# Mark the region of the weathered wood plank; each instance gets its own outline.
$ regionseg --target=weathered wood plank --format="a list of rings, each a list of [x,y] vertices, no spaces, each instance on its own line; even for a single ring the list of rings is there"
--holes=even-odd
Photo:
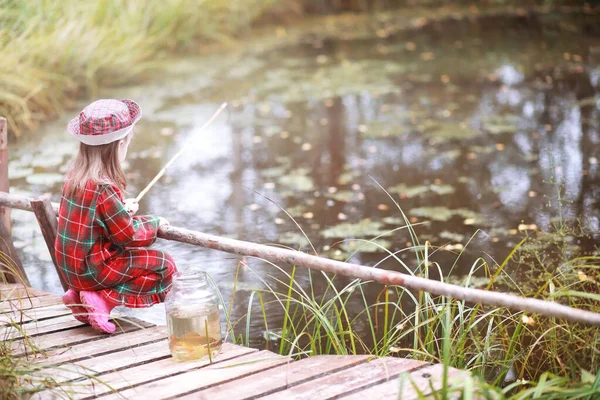
[[[133,387],[134,386],[156,381],[161,382],[160,380],[169,377],[176,376],[191,370],[203,369],[210,364],[208,360],[203,360],[184,362],[178,362],[171,358],[165,359],[101,375],[97,380],[89,378],[79,382],[74,382],[70,389],[72,396],[76,398],[90,398]],[[220,365],[229,360],[244,360],[247,355],[258,353],[257,349],[246,348],[228,343],[224,343],[221,352],[213,359],[214,365]],[[150,391],[150,396],[145,398],[159,398]],[[119,399],[127,398],[119,394],[115,394]],[[46,394],[37,398],[51,398]]]
[[[43,295],[45,296],[29,297],[18,297],[10,299],[4,300],[0,303],[0,312],[26,310],[48,306],[52,305],[56,305],[63,304],[62,299],[56,296],[52,295]]]
[[[0,338],[3,340],[11,340],[41,335],[59,331],[62,331],[86,325],[75,319],[70,315],[40,321],[36,321],[23,325],[7,326],[0,328]]]
[[[338,397],[342,395],[347,394],[365,387],[390,380],[394,380],[400,373],[407,371],[411,371],[421,367],[426,363],[420,361],[387,357],[386,358],[376,359],[369,362],[360,364],[354,367],[330,374],[270,395],[263,397],[265,399],[293,399],[298,400],[307,399],[322,399]]]
[[[108,335],[96,331],[90,326],[85,325],[66,331],[62,331],[15,341],[8,343],[8,347],[13,350],[15,356],[30,353],[30,349],[32,345],[41,350],[64,347],[70,345],[103,339]],[[117,331],[110,335],[118,335],[127,332],[142,329],[140,325],[127,322],[121,322],[117,327]]]
[[[46,369],[42,371],[40,375],[51,377],[57,382],[64,382],[76,379],[90,375],[98,375],[109,372],[115,371],[149,362],[155,361],[171,357],[167,338],[158,342],[137,346],[89,358],[72,363],[62,363]]]
[[[0,283],[0,301],[4,301],[9,299],[31,297],[44,296],[49,294],[47,293],[24,286],[20,284],[12,284]]]
[[[107,397],[107,399],[144,399],[153,398],[158,399],[171,398],[207,387],[237,379],[287,363],[292,360],[268,351],[261,351],[249,355],[218,364],[212,364],[198,370],[191,371],[167,378],[154,381]]]
[[[235,398],[236,400],[251,399],[277,392],[302,383],[308,382],[325,375],[333,373],[367,362],[370,357],[366,355],[352,356],[344,356],[325,355],[316,356],[297,361],[242,378],[238,379],[203,390],[201,394],[204,398],[212,400],[229,400]],[[181,397],[186,400],[197,399],[200,393],[194,393]]]
[[[158,327],[151,327],[114,336],[107,336],[99,340],[72,345],[65,348],[54,349],[45,351],[45,355],[40,355],[40,365],[47,365],[66,362],[71,362],[104,354],[160,340],[167,337],[166,327],[160,326]]]
[[[12,311],[0,313],[0,326],[15,323],[29,323],[33,321],[38,321],[71,314],[71,312],[65,305],[56,305],[52,306],[49,306],[26,310],[20,311]]]
[[[343,400],[361,400],[365,399],[394,400],[398,399],[409,400],[419,399],[419,392],[426,396],[432,394],[432,390],[439,390],[442,386],[443,364],[437,364],[435,365],[430,365],[407,374],[402,374],[398,377],[394,379],[342,397]],[[448,377],[450,387],[460,387],[460,380],[469,372],[459,370],[452,368],[448,368]],[[403,390],[399,394],[399,388]]]

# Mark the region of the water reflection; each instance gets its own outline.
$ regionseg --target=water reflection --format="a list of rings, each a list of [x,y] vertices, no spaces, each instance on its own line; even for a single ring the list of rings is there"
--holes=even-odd
[[[263,243],[281,243],[286,236],[288,245],[310,251],[296,224],[300,225],[320,255],[345,259],[352,253],[338,244],[342,238],[323,237],[322,232],[341,223],[381,222],[381,231],[398,227],[399,211],[377,183],[388,189],[403,184],[392,196],[415,223],[431,220],[436,222],[416,227],[420,239],[441,246],[465,241],[481,229],[454,271],[463,274],[482,253],[501,260],[520,238],[512,232],[522,223],[548,229],[557,214],[555,181],[563,181],[566,192],[561,215],[581,219],[584,229],[598,233],[600,121],[599,64],[591,50],[600,45],[599,33],[590,27],[586,33],[547,31],[544,21],[523,25],[518,21],[500,19],[479,24],[451,23],[420,32],[382,39],[354,41],[320,40],[258,55],[242,64],[233,55],[205,61],[183,60],[180,67],[173,67],[172,78],[138,87],[111,90],[106,96],[138,98],[146,113],[132,145],[128,171],[131,194],[137,193],[183,145],[188,150],[143,200],[140,212],[162,214],[177,226]],[[226,299],[230,296],[238,270],[237,294],[233,309],[234,321],[246,315],[250,291],[270,285],[278,292],[285,289],[270,277],[287,281],[286,271],[254,259],[238,271],[239,257],[161,240],[158,246],[172,253],[181,268],[203,266],[218,283]],[[75,151],[61,121],[44,127],[35,138],[12,147],[11,169],[34,168],[35,172],[63,172],[65,163]],[[15,231],[33,286],[56,293],[61,292],[33,216],[15,211]],[[14,190],[39,193],[51,191],[57,201],[60,183],[32,183],[11,173]],[[379,267],[402,270],[398,262],[380,253],[358,252],[351,259],[372,266],[385,258]],[[204,131],[198,130],[223,100],[232,102],[227,114]],[[411,245],[407,232],[397,231],[387,239],[393,252]],[[259,313],[252,321],[252,343],[262,342],[262,319]],[[445,272],[454,261],[455,254],[441,251],[434,256]],[[277,328],[282,315],[279,304],[268,305],[270,325]],[[398,254],[410,269],[417,265],[409,250]],[[316,274],[313,281],[315,293],[320,293],[327,283]],[[308,287],[308,273],[302,269],[295,277],[303,287]],[[594,237],[581,245],[584,252],[594,251]],[[373,285],[367,295],[372,301],[382,288]],[[161,311],[151,311],[152,318],[162,319]],[[295,218],[296,223],[280,210],[280,206]],[[35,165],[40,157],[52,162]],[[520,27],[507,33],[506,26]],[[358,231],[347,236],[363,237]]]

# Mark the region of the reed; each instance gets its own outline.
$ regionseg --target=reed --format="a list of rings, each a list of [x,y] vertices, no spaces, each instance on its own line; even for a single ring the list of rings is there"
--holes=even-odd
[[[252,318],[259,315],[266,331],[267,347],[282,354],[303,357],[322,354],[365,354],[406,357],[472,371],[472,377],[459,390],[477,392],[486,398],[594,398],[600,395],[600,338],[597,328],[532,314],[485,306],[423,292],[412,292],[399,287],[387,286],[319,273],[326,283],[325,290],[315,288],[314,271],[308,271],[308,281],[299,278],[298,267],[284,268],[262,259],[279,273],[266,277],[245,264],[245,274],[252,273],[261,281],[263,288],[252,292],[246,313],[236,320],[229,320],[229,328],[248,343]],[[432,260],[432,254],[444,250],[419,241],[417,233],[411,224],[406,222],[414,246],[394,252],[382,248],[388,258],[395,260],[399,271],[427,278],[433,276],[461,282],[466,287],[471,287],[475,279],[486,282],[484,289],[506,291],[544,300],[551,300],[589,311],[600,312],[600,294],[598,283],[600,256],[569,258],[566,252],[556,252],[560,257],[541,257],[536,252],[537,237],[524,238],[502,262],[491,264],[482,257],[473,262],[466,276],[454,277],[453,272],[469,243],[458,253],[449,273]],[[538,278],[519,285],[513,277],[514,271],[524,269],[527,263]],[[278,326],[268,321],[268,314],[277,308],[283,313],[283,322]],[[413,254],[415,268],[411,268],[398,256],[406,251]],[[568,223],[556,224],[560,237],[567,237]],[[439,398],[447,398],[452,390],[446,379]],[[379,287],[379,293],[374,301],[366,295]],[[560,251],[562,243],[558,240],[555,244]]]
[[[53,1],[0,0],[0,55],[0,85],[3,89],[0,94],[0,114],[7,118],[11,131],[18,135],[73,104],[74,100],[83,95],[93,95],[100,86],[114,86],[138,80],[156,67],[158,59],[164,58],[170,53],[184,50],[195,51],[208,42],[227,42],[248,28],[257,17],[279,0],[250,0],[242,2],[219,0],[155,0],[135,1],[115,0],[81,1],[75,0]]]

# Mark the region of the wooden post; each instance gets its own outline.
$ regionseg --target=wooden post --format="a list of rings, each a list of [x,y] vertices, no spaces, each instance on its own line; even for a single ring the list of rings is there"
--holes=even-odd
[[[69,288],[62,275],[59,267],[57,263],[54,247],[57,233],[58,217],[48,197],[42,197],[31,199],[31,205],[34,213],[39,224],[45,241],[52,258],[55,269],[59,277],[62,287],[66,292]]]
[[[0,278],[9,283],[20,283],[30,287],[28,278],[23,268],[22,263],[14,247],[11,236],[11,225],[10,208],[4,207],[0,207],[0,251],[4,256],[0,261]],[[0,117],[0,191],[9,193],[8,161],[8,149],[7,122],[5,118]]]

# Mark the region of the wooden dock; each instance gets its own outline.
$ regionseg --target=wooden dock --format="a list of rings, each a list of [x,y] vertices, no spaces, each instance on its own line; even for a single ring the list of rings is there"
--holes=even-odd
[[[16,285],[0,284],[0,329],[2,340],[17,356],[31,358],[40,367],[35,376],[49,377],[61,383],[60,387],[35,394],[34,399],[76,398],[81,399],[93,398],[158,399],[177,398],[218,400],[267,398],[265,399],[415,399],[419,397],[417,389],[426,395],[442,385],[442,365],[433,365],[420,361],[389,357],[375,359],[369,356],[315,356],[296,361],[269,351],[254,349],[226,343],[212,364],[207,361],[177,362],[170,357],[166,328],[138,321],[120,321],[118,332],[111,335],[97,333],[89,326],[76,321],[57,296]],[[458,382],[465,371],[449,369],[450,382]],[[27,342],[41,350],[33,355]]]

